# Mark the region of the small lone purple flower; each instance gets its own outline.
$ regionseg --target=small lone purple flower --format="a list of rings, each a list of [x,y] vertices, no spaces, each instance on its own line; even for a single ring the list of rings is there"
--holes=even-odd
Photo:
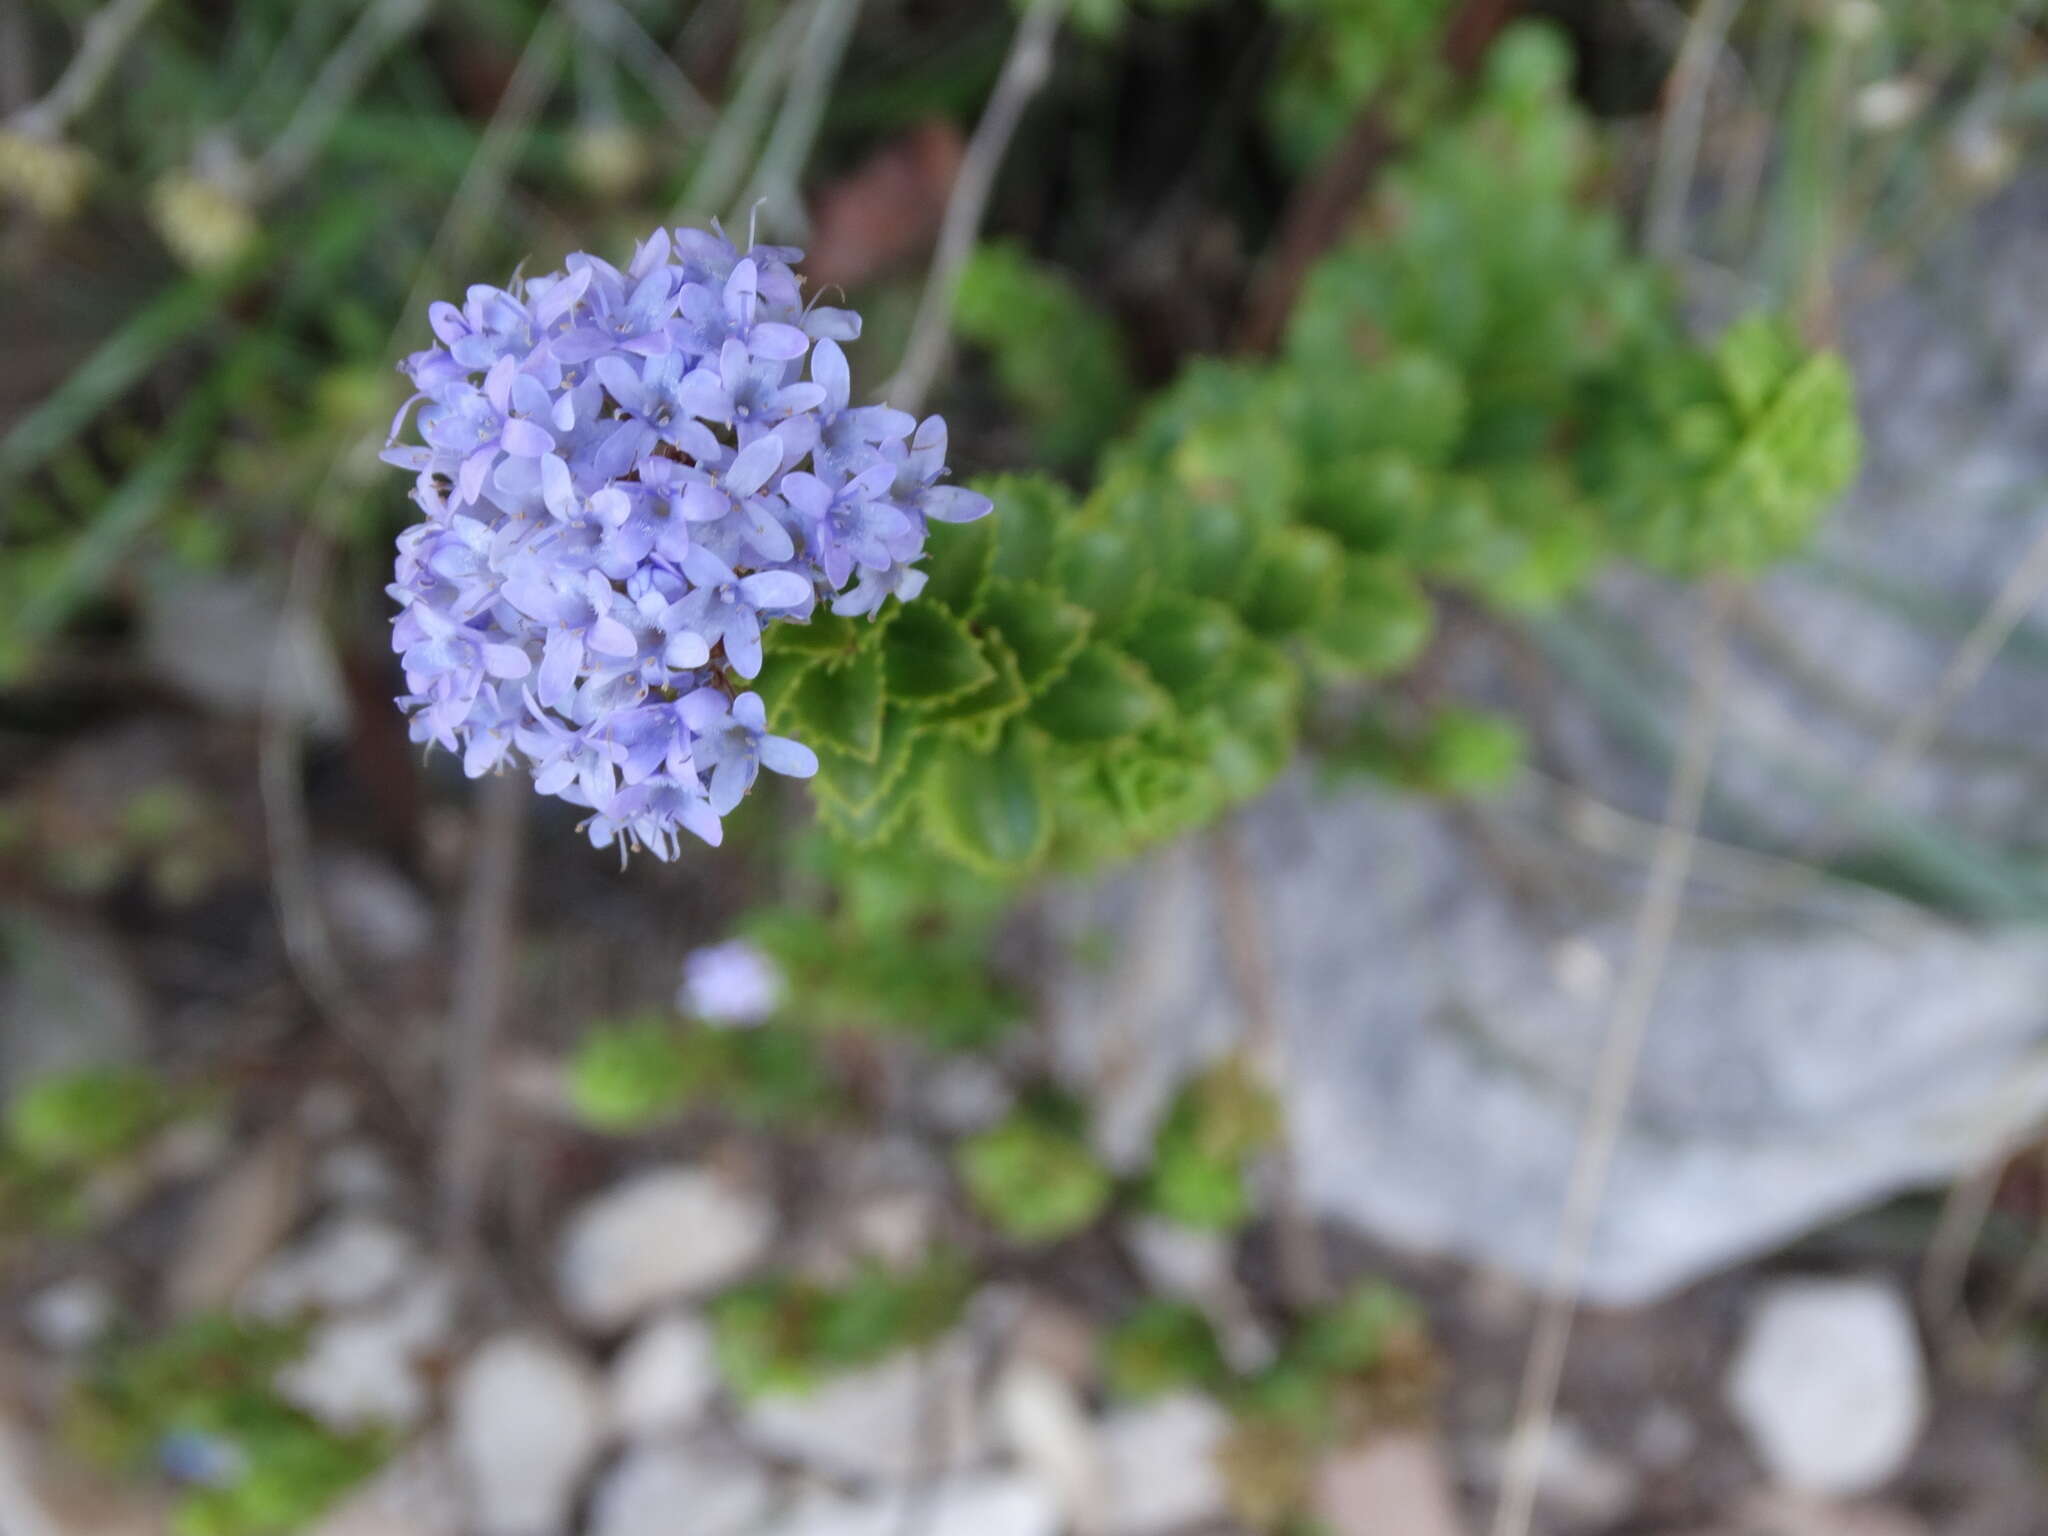
[[[759,1024],[774,1014],[787,991],[780,971],[766,953],[745,940],[732,940],[690,951],[683,962],[683,979],[676,998],[678,1011],[709,1024],[729,1027]]]

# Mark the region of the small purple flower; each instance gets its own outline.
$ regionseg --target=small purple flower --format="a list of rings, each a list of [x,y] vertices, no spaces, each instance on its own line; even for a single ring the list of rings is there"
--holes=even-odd
[[[819,766],[808,747],[768,732],[762,699],[744,687],[761,669],[764,625],[809,619],[819,602],[858,615],[918,594],[926,524],[981,516],[988,500],[944,483],[944,424],[878,406],[856,407],[842,342],[859,336],[858,314],[805,305],[791,250],[763,245],[741,253],[718,230],[659,230],[640,243],[625,271],[579,252],[560,270],[429,309],[435,343],[401,364],[416,392],[398,411],[383,459],[411,473],[422,519],[399,536],[390,591],[411,737],[456,751],[470,777],[521,766],[541,791],[585,808],[592,843],[674,857],[685,833],[712,845],[762,769],[805,778]]]
[[[766,953],[746,940],[731,940],[691,951],[685,958],[675,1004],[681,1013],[713,1025],[730,1027],[759,1024],[772,1016],[780,1006],[787,987],[779,969]]]

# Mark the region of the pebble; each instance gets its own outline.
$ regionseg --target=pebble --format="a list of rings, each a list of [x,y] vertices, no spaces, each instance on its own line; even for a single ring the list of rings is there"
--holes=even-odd
[[[814,1497],[768,1530],[764,1536],[896,1536],[911,1530],[922,1536],[1056,1536],[1061,1527],[1057,1503],[1047,1491],[1027,1477],[1016,1474],[985,1474],[859,1499]]]
[[[42,1348],[53,1353],[71,1353],[91,1346],[104,1335],[115,1313],[116,1301],[105,1283],[94,1277],[80,1275],[54,1283],[35,1293],[25,1305],[24,1320],[29,1336]]]
[[[649,1439],[690,1426],[703,1415],[721,1385],[712,1331],[703,1319],[693,1314],[676,1311],[659,1315],[643,1326],[624,1346],[612,1362],[608,1380],[612,1421],[621,1433],[632,1439]]]
[[[755,1399],[743,1409],[742,1427],[751,1440],[770,1453],[800,1462],[828,1476],[880,1482],[905,1482],[931,1472],[961,1467],[976,1459],[986,1440],[975,1399],[973,1354],[957,1337],[922,1352],[897,1354],[873,1366],[832,1377],[804,1395],[778,1394]]]
[[[267,1263],[242,1290],[242,1304],[262,1317],[283,1318],[308,1309],[334,1311],[363,1306],[391,1291],[413,1272],[420,1260],[416,1238],[380,1216],[350,1210],[327,1219],[307,1237]]]
[[[1093,1536],[1101,1527],[1104,1476],[1093,1429],[1078,1391],[1069,1379],[1052,1366],[1020,1356],[1006,1365],[991,1391],[991,1414],[997,1432],[1018,1464],[1054,1495],[1076,1536]]]
[[[770,1484],[760,1467],[740,1455],[684,1446],[663,1444],[634,1447],[602,1476],[593,1496],[589,1529],[592,1536],[749,1536],[758,1528],[770,1504]]]
[[[1466,1536],[1442,1447],[1427,1435],[1406,1432],[1380,1436],[1361,1446],[1326,1460],[1317,1472],[1315,1508],[1330,1536]]]
[[[1911,1310],[1895,1285],[1874,1277],[1780,1280],[1763,1293],[1746,1323],[1725,1388],[1727,1402],[1768,1473],[1786,1489],[1843,1497],[1875,1490],[1899,1471],[1917,1440],[1927,1412],[1927,1386]]]
[[[432,1440],[413,1445],[329,1511],[310,1529],[309,1536],[462,1536],[465,1523],[454,1471],[445,1447]]]
[[[766,1202],[737,1188],[729,1179],[707,1170],[672,1165],[642,1173],[594,1197],[570,1216],[556,1265],[560,1302],[572,1318],[592,1331],[615,1331],[669,1301],[705,1294],[738,1278],[763,1255],[773,1234],[773,1212]]]
[[[483,1345],[461,1368],[451,1388],[450,1409],[452,1446],[476,1529],[483,1536],[555,1536],[566,1524],[582,1478],[596,1456],[602,1441],[604,1402],[596,1379],[581,1357],[545,1337],[517,1332],[498,1335]]]
[[[424,1416],[430,1399],[419,1362],[445,1341],[453,1326],[455,1289],[452,1277],[442,1270],[426,1272],[374,1311],[325,1319],[312,1330],[305,1355],[279,1372],[275,1384],[282,1395],[331,1427],[345,1431],[377,1425],[412,1426]]]
[[[174,1315],[225,1306],[292,1227],[299,1208],[305,1159],[302,1142],[291,1132],[276,1132],[258,1141],[208,1186],[188,1223],[180,1251],[167,1270],[164,1293],[166,1309]]]
[[[1104,1470],[1104,1511],[1101,1527],[1106,1536],[1155,1536],[1226,1516],[1228,1495],[1215,1457],[1231,1425],[1228,1413],[1211,1398],[1186,1392],[1110,1413],[1100,1424],[1098,1447]]]

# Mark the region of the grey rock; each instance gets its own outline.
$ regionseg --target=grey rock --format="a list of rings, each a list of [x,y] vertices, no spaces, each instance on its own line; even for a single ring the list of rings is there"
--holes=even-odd
[[[557,1264],[557,1281],[563,1308],[580,1324],[601,1331],[619,1328],[668,1301],[707,1293],[739,1277],[764,1254],[773,1232],[773,1211],[765,1201],[712,1170],[675,1166],[645,1171],[601,1193],[571,1215],[564,1233]]]
[[[970,1465],[985,1448],[986,1434],[976,1401],[973,1352],[958,1336],[919,1353],[901,1353],[870,1367],[832,1377],[805,1394],[771,1394],[748,1403],[740,1421],[746,1436],[765,1451],[806,1465],[828,1476],[878,1482],[901,1482],[933,1472]]]
[[[1869,1493],[1889,1480],[1903,1465],[1918,1438],[1927,1413],[1927,1387],[1911,1310],[1896,1288],[1885,1279],[1853,1277],[1778,1281],[1760,1296],[1746,1324],[1725,1388],[1728,1404],[1767,1470],[1786,1488],[1803,1493],[1836,1496]]]
[[[0,1098],[13,1093],[39,1077],[56,1072],[132,1061],[140,1052],[148,1014],[147,1001],[118,945],[97,930],[79,922],[52,918],[25,907],[0,907]]]
[[[1100,1423],[1098,1446],[1102,1467],[1104,1498],[1100,1529],[1108,1536],[1157,1536],[1222,1518],[1227,1512],[1226,1488],[1216,1458],[1231,1425],[1228,1413],[1211,1398],[1194,1394],[1179,1394],[1111,1413]]]
[[[1060,1529],[1058,1506],[1047,1491],[1025,1476],[1010,1474],[983,1474],[857,1499],[820,1497],[809,1500],[786,1519],[771,1526],[765,1536],[894,1536],[908,1529],[926,1536],[1055,1536]]]
[[[595,1459],[602,1442],[604,1402],[595,1376],[582,1358],[561,1345],[538,1335],[507,1333],[490,1339],[464,1364],[453,1382],[450,1401],[450,1439],[472,1516],[470,1523],[485,1536],[551,1536],[564,1529],[582,1477]]]
[[[2048,764],[2048,712],[2040,708],[2048,629],[2029,615],[1870,817],[1846,815],[1883,745],[1928,697],[1964,637],[2039,537],[2048,471],[2048,335],[2035,301],[2048,175],[2033,174],[1933,254],[1928,275],[1849,314],[1844,331],[1867,417],[1868,472],[1807,559],[1771,573],[1737,614],[1724,725],[1682,926],[1663,978],[1590,1255],[1584,1290],[1599,1303],[1644,1302],[1903,1188],[1942,1182],[1991,1155],[2048,1111],[2048,874],[2033,855]],[[1505,803],[1459,815],[1363,787],[1322,795],[1297,778],[1243,819],[1289,1050],[1286,1092],[1306,1192],[1326,1213],[1391,1243],[1487,1263],[1541,1285],[1548,1276],[1597,1045],[1622,972],[1684,712],[1701,596],[1620,572],[1589,598],[1505,646],[1480,635],[1446,653],[1447,682],[1527,718],[1553,779],[1529,778]],[[1241,1028],[1219,951],[1220,916],[1197,850],[1173,849],[1102,890],[1066,894],[1059,916],[1071,936],[1109,931],[1119,963],[1107,976],[1070,975],[1061,985],[1065,1069],[1110,1091],[1097,1128],[1103,1148],[1128,1167],[1183,1072],[1234,1042]],[[1814,850],[1842,852],[1918,902],[1791,869]],[[1524,687],[1532,663],[1549,686]]]
[[[714,1338],[708,1323],[694,1314],[674,1310],[654,1317],[627,1341],[611,1364],[608,1381],[613,1424],[629,1438],[652,1438],[686,1428],[703,1415],[721,1385]]]
[[[348,709],[345,685],[325,635],[310,614],[287,622],[275,595],[250,582],[195,576],[150,581],[144,590],[142,651],[147,665],[162,678],[221,714],[254,716],[262,712],[275,670],[278,702],[299,722],[323,735],[338,735],[347,727]]]
[[[593,1494],[589,1529],[592,1536],[738,1536],[757,1530],[769,1508],[771,1492],[767,1477],[758,1465],[735,1453],[682,1445],[653,1444],[633,1448],[602,1476]]]

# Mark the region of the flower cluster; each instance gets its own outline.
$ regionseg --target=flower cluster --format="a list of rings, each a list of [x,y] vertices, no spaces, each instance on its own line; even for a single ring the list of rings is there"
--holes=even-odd
[[[591,842],[674,856],[684,829],[712,844],[760,769],[807,777],[818,764],[808,747],[767,732],[762,698],[744,687],[760,670],[764,624],[808,621],[821,603],[837,615],[874,615],[891,595],[907,601],[925,585],[920,560],[929,521],[969,521],[991,510],[988,498],[945,483],[946,426],[882,406],[854,406],[842,342],[860,333],[857,313],[803,304],[791,249],[758,245],[743,255],[718,231],[656,230],[624,270],[579,252],[556,274],[470,289],[462,306],[438,302],[429,312],[438,343],[401,365],[418,391],[400,410],[384,460],[417,473],[414,496],[425,516],[398,538],[393,646],[402,656],[413,737],[458,751],[470,777],[524,760],[539,790],[588,809]],[[415,404],[420,444],[395,445]]]

